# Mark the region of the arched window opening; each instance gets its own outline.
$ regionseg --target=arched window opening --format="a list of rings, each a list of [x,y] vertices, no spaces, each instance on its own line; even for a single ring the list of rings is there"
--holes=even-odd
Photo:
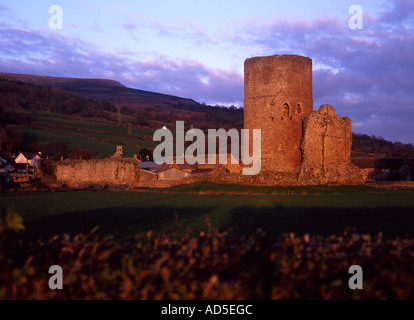
[[[289,107],[288,103],[285,103],[283,106],[283,117],[288,117],[289,115]]]
[[[303,110],[301,103],[298,103],[297,106],[297,113],[300,114],[304,111]]]

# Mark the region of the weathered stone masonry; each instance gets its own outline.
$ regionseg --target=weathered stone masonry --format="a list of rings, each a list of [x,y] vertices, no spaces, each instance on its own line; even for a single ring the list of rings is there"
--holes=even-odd
[[[294,176],[299,169],[298,184],[344,183],[349,184],[358,183],[362,181],[356,169],[350,162],[350,157],[352,141],[352,124],[349,118],[342,118],[336,114],[335,109],[329,105],[324,105],[317,111],[313,111],[312,80],[312,59],[296,55],[275,55],[271,56],[250,58],[245,61],[245,84],[244,129],[262,129],[262,170],[276,172],[291,172]]]
[[[124,159],[109,158],[105,159],[83,160],[71,160],[57,161],[54,174],[56,178],[57,183],[66,184],[71,187],[87,187],[93,185],[98,187],[107,186],[117,186],[134,187],[139,179],[139,173],[138,162],[133,159]]]
[[[290,171],[296,169],[301,163],[301,153],[299,148],[302,137],[302,121],[313,110],[312,87],[312,60],[306,57],[291,55],[274,56],[249,58],[245,62],[245,89],[244,112],[244,129],[261,129],[262,143],[262,170],[281,171]]]

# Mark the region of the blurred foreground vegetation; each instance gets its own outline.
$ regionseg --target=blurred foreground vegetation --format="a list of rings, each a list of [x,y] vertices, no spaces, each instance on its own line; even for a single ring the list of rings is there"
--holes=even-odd
[[[100,238],[94,235],[94,230],[86,235],[78,235],[71,237],[67,234],[54,236],[46,240],[24,238],[20,232],[22,225],[18,215],[9,211],[2,211],[0,222],[0,299],[7,299],[414,299],[414,239],[397,239],[383,240],[381,236],[362,235],[349,231],[339,236],[308,236],[299,237],[294,234],[284,234],[273,242],[260,230],[247,236],[239,236],[225,232],[216,232],[212,229],[195,235],[189,232],[179,238],[166,234],[156,234],[149,232],[137,236],[132,240],[121,244],[109,237]],[[364,269],[363,290],[352,290],[348,288],[349,266],[357,264]],[[50,290],[48,286],[49,277],[48,270],[51,265],[60,265],[63,269],[63,290]]]

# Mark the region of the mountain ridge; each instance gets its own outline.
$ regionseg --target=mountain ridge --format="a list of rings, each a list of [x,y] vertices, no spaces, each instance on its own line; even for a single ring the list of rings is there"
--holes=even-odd
[[[4,78],[10,80],[19,81],[35,85],[47,87],[57,87],[70,92],[75,93],[81,96],[97,99],[107,100],[118,107],[127,106],[134,109],[158,107],[162,109],[170,109],[176,106],[195,106],[200,104],[189,98],[185,98],[162,93],[130,88],[115,80],[105,79],[82,78],[57,77],[37,75],[0,72],[0,78]]]

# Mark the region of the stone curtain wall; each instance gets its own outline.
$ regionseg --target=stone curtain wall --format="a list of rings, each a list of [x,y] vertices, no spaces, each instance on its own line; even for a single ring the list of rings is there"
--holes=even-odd
[[[262,170],[281,171],[290,171],[298,168],[301,163],[300,143],[302,138],[302,120],[313,110],[312,89],[312,60],[306,57],[294,55],[272,55],[274,56],[249,58],[245,62],[245,89],[244,112],[244,129],[261,129],[262,143]]]
[[[350,162],[350,157],[352,141],[352,124],[350,119],[346,117],[343,118],[336,114],[335,109],[329,105],[322,105],[319,110],[311,113],[304,121],[303,129],[304,127],[303,137],[301,145],[303,161],[303,165],[311,165],[324,167],[328,164],[334,163],[338,164],[341,163],[345,164]]]
[[[91,185],[95,185],[100,187],[105,186],[111,187],[114,186],[119,186],[132,187],[136,185],[139,175],[138,161],[131,159],[123,159],[107,158],[105,159],[83,160],[66,160],[56,162],[55,174],[57,183],[66,185],[72,187],[87,187]]]
[[[352,140],[352,123],[350,118],[337,115],[335,109],[329,105],[322,105],[318,110],[313,112],[305,118],[303,128],[303,138],[301,143],[302,157],[302,162],[301,169],[298,181],[301,184],[323,184],[327,183],[344,184],[351,184],[364,183],[359,168],[350,163],[350,159]]]

